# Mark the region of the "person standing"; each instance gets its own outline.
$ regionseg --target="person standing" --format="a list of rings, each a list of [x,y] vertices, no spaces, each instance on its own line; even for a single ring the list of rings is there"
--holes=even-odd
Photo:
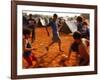
[[[82,26],[83,22],[83,18],[80,16],[78,16],[76,20],[77,20],[77,32],[78,30],[81,34],[82,30],[82,28],[83,24]]]
[[[81,34],[82,32],[82,37],[88,39],[89,41],[90,34],[90,30],[88,26],[88,23],[87,22],[83,22],[83,26],[82,30]]]
[[[61,48],[61,41],[59,35],[58,27],[57,23],[57,19],[58,17],[56,13],[55,15],[54,13],[53,18],[50,22],[49,25],[51,26],[52,30],[52,35],[53,33],[52,40],[52,41],[46,48],[48,52],[50,45],[51,47],[54,43],[58,43],[59,49],[59,51],[63,52]]]
[[[32,32],[32,43],[35,39],[35,29],[36,23],[35,19],[32,19],[32,14],[29,14],[28,25],[29,29],[30,28]]]

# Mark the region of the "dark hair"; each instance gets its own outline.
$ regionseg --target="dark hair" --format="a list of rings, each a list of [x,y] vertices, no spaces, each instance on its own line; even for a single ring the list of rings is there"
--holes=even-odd
[[[32,17],[32,14],[29,14],[29,17]]]
[[[88,25],[88,23],[87,22],[83,22],[82,25]]]
[[[81,39],[81,33],[78,31],[77,31],[73,33],[73,38],[76,39]]]
[[[24,36],[29,35],[31,34],[31,31],[27,29],[24,29],[23,31],[23,35],[26,35]]]
[[[78,16],[76,20],[80,22],[84,21],[82,20],[84,19],[80,16]]]
[[[54,14],[53,17],[58,17],[58,15],[56,14]]]

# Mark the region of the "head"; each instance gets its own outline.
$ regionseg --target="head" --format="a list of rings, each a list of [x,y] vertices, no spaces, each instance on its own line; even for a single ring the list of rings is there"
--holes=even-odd
[[[30,38],[31,31],[27,29],[24,29],[23,32],[24,37],[26,38]]]
[[[79,43],[81,40],[81,33],[77,31],[73,33],[73,37],[75,41],[75,42]]]
[[[76,20],[78,21],[76,22],[83,22],[83,18],[80,16],[78,16]]]
[[[29,18],[32,19],[32,14],[29,14]]]
[[[58,17],[58,15],[56,14],[53,15],[53,20],[56,21]]]
[[[85,27],[89,26],[88,25],[88,23],[87,22],[83,22],[82,26],[83,25]]]

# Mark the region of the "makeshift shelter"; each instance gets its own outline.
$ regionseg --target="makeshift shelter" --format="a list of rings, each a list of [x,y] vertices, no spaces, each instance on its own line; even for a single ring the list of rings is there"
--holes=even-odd
[[[66,34],[72,33],[76,31],[77,31],[77,27],[74,22],[70,21],[64,21],[62,28],[61,27],[60,32],[64,32]]]

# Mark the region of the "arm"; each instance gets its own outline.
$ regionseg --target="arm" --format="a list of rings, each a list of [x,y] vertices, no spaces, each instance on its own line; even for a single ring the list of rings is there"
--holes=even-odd
[[[34,48],[29,47],[31,48],[27,48],[27,43],[28,45],[27,41],[24,40],[24,50],[26,51],[30,51]]]
[[[49,29],[48,31],[48,26],[52,27],[51,26],[53,25],[52,21],[50,22],[48,22],[50,23],[46,25],[45,28],[48,36],[50,36]]]
[[[83,60],[81,64],[83,65],[89,62],[89,56],[87,51],[84,45],[79,45],[79,52],[82,59],[83,57],[84,61]]]
[[[34,49],[31,48],[26,48],[25,46],[25,51],[30,51]]]
[[[68,53],[68,61],[70,59],[71,53],[71,46]]]
[[[59,25],[58,30],[59,32],[62,27],[63,27],[63,23],[59,23],[58,25]]]
[[[45,26],[46,31],[48,36],[50,36],[47,26]]]

